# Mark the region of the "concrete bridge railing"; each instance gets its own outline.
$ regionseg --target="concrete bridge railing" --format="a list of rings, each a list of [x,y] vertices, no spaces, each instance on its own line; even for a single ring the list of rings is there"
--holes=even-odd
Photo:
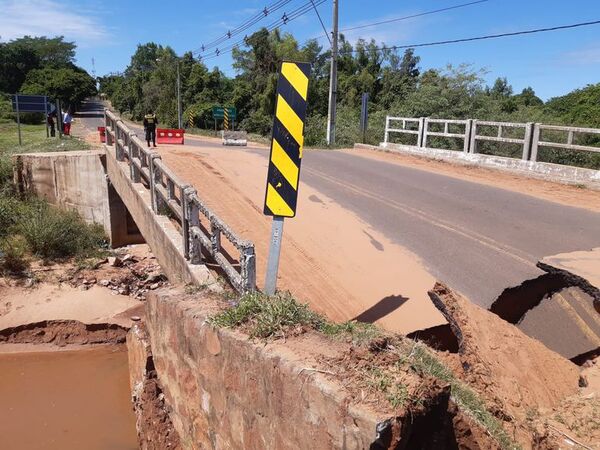
[[[600,135],[600,129],[547,125],[535,123],[516,123],[485,121],[474,119],[458,120],[423,118],[412,118],[387,116],[385,125],[384,146],[390,143],[390,134],[416,135],[416,147],[427,148],[429,138],[433,136],[461,140],[463,152],[471,154],[479,153],[478,144],[485,141],[490,142],[516,144],[522,147],[521,160],[537,162],[539,148],[544,147],[564,150],[600,153],[600,147],[589,145],[582,145],[576,144],[577,138],[583,135]]]
[[[223,271],[234,288],[239,292],[247,292],[256,290],[256,263],[254,243],[241,239],[227,224],[205,205],[194,188],[179,177],[168,168],[157,152],[147,149],[143,141],[123,123],[121,119],[109,110],[105,110],[106,142],[108,146],[115,146],[116,161],[128,163],[129,169],[129,178],[132,183],[139,183],[149,191],[153,214],[168,216],[178,223],[182,240],[184,257],[192,264],[201,264],[205,255],[211,257]],[[229,243],[228,249],[238,252],[237,259],[222,247],[223,236]]]

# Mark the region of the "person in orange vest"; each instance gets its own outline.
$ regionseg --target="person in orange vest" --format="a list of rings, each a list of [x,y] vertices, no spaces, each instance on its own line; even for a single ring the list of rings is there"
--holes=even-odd
[[[152,141],[153,146],[156,147],[156,128],[158,124],[158,121],[155,114],[151,111],[144,116],[143,124],[145,132],[146,139],[148,147],[150,147],[150,141]]]

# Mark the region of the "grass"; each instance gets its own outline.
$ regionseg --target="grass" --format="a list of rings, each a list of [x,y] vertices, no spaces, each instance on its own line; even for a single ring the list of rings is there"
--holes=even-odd
[[[503,449],[509,450],[521,448],[510,437],[503,428],[501,422],[497,419],[487,409],[485,403],[473,389],[455,377],[454,373],[447,367],[423,344],[415,342],[412,346],[405,346],[399,364],[406,364],[414,371],[421,375],[428,375],[450,384],[452,397],[461,410],[467,413],[489,433]]]
[[[308,305],[297,302],[289,293],[278,292],[275,296],[268,296],[258,292],[246,294],[232,307],[209,319],[214,326],[230,328],[241,327],[253,338],[267,339],[272,338],[279,338],[302,328],[318,331],[329,337],[342,338],[351,338],[354,343],[365,343],[383,334],[375,325],[355,322],[333,323],[327,320],[321,315],[311,311]]]
[[[13,274],[21,273],[25,271],[31,258],[36,257],[46,261],[51,261],[74,257],[80,259],[92,258],[103,255],[106,239],[102,226],[86,224],[76,212],[59,210],[38,199],[17,196],[12,185],[13,171],[12,155],[16,153],[47,152],[81,150],[90,148],[88,144],[77,138],[68,137],[62,138],[47,138],[45,125],[36,125],[22,124],[21,129],[23,146],[18,145],[17,123],[0,123],[0,249],[3,255],[0,259],[0,268]]]
[[[47,152],[85,150],[90,148],[89,144],[75,137],[51,138],[47,138],[45,125],[35,125],[21,124],[22,144],[20,147],[18,141],[17,123],[0,123],[0,154]]]
[[[412,402],[417,405],[421,400],[418,394],[411,399],[408,389],[399,379],[399,375],[408,369],[422,377],[427,376],[436,378],[450,385],[452,397],[461,410],[465,412],[486,430],[502,449],[516,449],[520,448],[510,437],[502,427],[502,423],[487,410],[485,403],[474,390],[456,377],[453,372],[438,359],[424,344],[408,340],[399,336],[392,337],[393,344],[380,351],[394,352],[399,358],[396,363],[386,367],[368,366],[361,374],[365,385],[382,394],[395,409]],[[288,293],[278,293],[272,297],[259,293],[250,293],[241,297],[236,305],[210,318],[209,322],[217,327],[240,328],[249,334],[251,338],[280,338],[292,333],[296,330],[311,329],[333,338],[350,338],[354,344],[372,343],[376,339],[386,335],[374,325],[354,322],[333,323],[309,309],[307,305],[299,303]]]
[[[81,260],[91,258],[100,258],[106,255],[107,240],[102,226],[86,224],[75,211],[65,211],[54,207],[41,200],[34,198],[17,199],[13,196],[0,194],[0,249],[3,255],[0,259],[0,267],[6,272],[13,274],[23,273],[27,268],[29,260],[33,257],[41,259],[46,262],[75,258]]]

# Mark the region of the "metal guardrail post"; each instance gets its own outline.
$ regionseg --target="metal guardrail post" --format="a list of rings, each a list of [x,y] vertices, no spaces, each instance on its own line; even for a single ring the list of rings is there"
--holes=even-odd
[[[534,123],[526,123],[524,138],[522,157],[521,160],[528,161],[530,157],[532,149],[532,142]]]
[[[478,120],[474,119],[472,121],[470,137],[469,142],[469,153],[473,154],[477,153],[477,140],[476,142],[477,134],[477,121]]]
[[[533,127],[531,145],[531,149],[529,155],[529,161],[537,161],[538,151],[541,132],[540,124],[534,122]]]
[[[418,142],[418,146],[423,148],[427,147],[428,134],[429,124],[429,118],[422,118],[423,123],[419,122],[419,127],[421,128],[422,126],[422,132],[420,132],[419,137],[420,135],[421,139],[420,145]]]
[[[423,142],[424,138],[426,118],[422,117],[420,119],[419,117],[419,122],[417,138],[417,146],[420,147],[424,147]]]

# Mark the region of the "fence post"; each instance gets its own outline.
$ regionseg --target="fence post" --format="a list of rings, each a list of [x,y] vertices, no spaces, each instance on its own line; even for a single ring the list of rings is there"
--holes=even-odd
[[[420,117],[418,122],[419,124],[418,129],[417,142],[417,146],[419,147],[423,147],[423,135],[424,131],[425,119],[424,117]]]
[[[528,161],[530,157],[532,149],[532,141],[533,123],[526,123],[523,148],[522,156],[522,160]]]
[[[255,251],[254,246],[250,244],[244,247],[241,254],[241,267],[242,289],[246,292],[254,292],[256,285],[256,264]]]
[[[478,120],[474,119],[472,121],[470,137],[469,144],[469,153],[473,154],[477,153],[477,144],[476,140],[477,134],[477,121]]]
[[[469,153],[471,137],[473,126],[473,119],[467,119],[465,125],[464,143],[463,148],[463,152],[465,153]]]
[[[210,236],[212,251],[213,255],[215,255],[221,251],[221,232],[219,228],[211,221],[211,238]]]
[[[537,161],[539,143],[541,135],[541,131],[540,124],[534,122],[533,127],[532,139],[531,150],[529,156],[529,161]]]
[[[189,230],[189,220],[188,213],[189,215],[188,204],[188,191],[191,187],[189,185],[185,185],[180,187],[181,210],[182,224],[182,234],[184,250],[184,257],[189,260],[190,256],[190,240],[191,238]],[[195,191],[192,189],[193,193]]]
[[[156,181],[157,177],[155,163],[155,159],[161,159],[160,155],[156,153],[151,153],[149,157],[150,158],[150,162],[149,166],[150,170],[150,178],[149,183],[151,202],[152,212],[157,213],[158,211],[158,202],[156,196]]]
[[[190,264],[202,264],[202,251],[200,241],[196,239],[191,231],[191,228],[200,226],[200,220],[199,216],[200,212],[198,206],[193,200],[193,196],[197,193],[195,189],[190,189],[188,192],[188,217],[190,230],[189,255]]]
[[[389,128],[390,117],[388,116],[386,116],[385,128],[384,139],[384,146],[386,146],[388,142]]]
[[[429,118],[424,118],[426,119],[423,119],[421,143],[420,147],[426,148],[427,147],[428,133],[429,122]],[[420,126],[421,128],[421,124],[420,122]]]

